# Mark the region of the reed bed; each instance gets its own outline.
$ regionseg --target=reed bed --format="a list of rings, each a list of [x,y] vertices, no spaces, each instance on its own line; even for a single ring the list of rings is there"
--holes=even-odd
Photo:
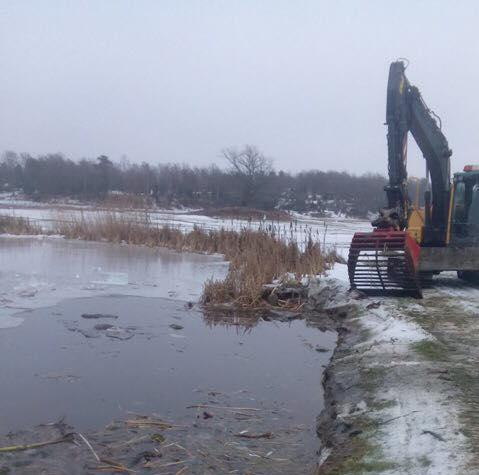
[[[33,223],[27,219],[19,217],[7,216],[0,216],[0,233],[3,234],[26,235],[34,235],[42,233],[41,227]]]
[[[224,280],[210,280],[205,283],[202,298],[203,303],[217,303],[232,302],[246,307],[256,306],[262,302],[263,286],[276,280],[294,280],[299,281],[302,277],[315,275],[323,273],[332,262],[334,258],[330,255],[324,256],[319,245],[311,240],[305,245],[305,250],[301,251],[296,243],[285,243],[261,231],[253,231],[243,230],[238,233],[239,246],[229,255],[225,253],[226,259],[230,261],[228,273]]]
[[[319,242],[310,234],[303,243],[279,238],[277,229],[268,228],[254,229],[247,227],[236,230],[207,230],[196,226],[191,230],[186,232],[166,225],[154,225],[145,220],[136,220],[118,213],[101,213],[91,219],[76,218],[58,223],[54,232],[63,235],[67,238],[134,244],[155,247],[163,247],[176,250],[211,254],[216,253],[222,254],[229,263],[229,268],[225,279],[219,280],[210,279],[204,284],[202,304],[214,304],[232,302],[245,307],[253,307],[261,303],[264,285],[279,279],[300,279],[304,276],[321,275],[334,261],[335,257],[334,253],[323,253]]]

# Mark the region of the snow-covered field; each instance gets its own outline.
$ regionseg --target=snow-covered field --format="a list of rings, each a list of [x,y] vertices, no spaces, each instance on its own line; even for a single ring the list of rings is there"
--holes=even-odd
[[[13,216],[26,218],[48,230],[52,228],[56,222],[81,218],[92,219],[103,213],[116,213],[140,222],[147,222],[153,225],[165,225],[185,231],[192,230],[194,226],[207,230],[251,228],[256,229],[261,228],[273,231],[282,238],[287,240],[293,239],[299,243],[304,243],[309,235],[322,244],[327,248],[335,248],[343,257],[347,257],[347,252],[353,234],[357,231],[366,231],[371,229],[370,221],[340,217],[316,218],[296,213],[292,214],[290,222],[264,220],[258,221],[218,218],[201,215],[189,210],[161,210],[135,211],[95,209],[91,207],[76,205],[48,206],[22,201],[21,202],[0,200],[0,215]]]

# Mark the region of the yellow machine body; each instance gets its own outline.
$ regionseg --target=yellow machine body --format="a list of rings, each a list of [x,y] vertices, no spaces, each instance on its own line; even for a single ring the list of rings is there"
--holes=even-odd
[[[420,245],[422,243],[423,233],[423,228],[425,219],[424,216],[424,208],[419,208],[413,207],[409,215],[408,222],[407,231],[410,236]]]
[[[407,231],[410,236],[420,245],[422,244],[423,236],[423,228],[425,224],[425,209],[419,207],[416,203],[410,210],[408,220]],[[450,242],[453,206],[454,188],[455,190],[454,184],[452,184],[450,194],[450,198],[448,215],[446,241],[447,246]],[[418,202],[418,197],[416,202]]]

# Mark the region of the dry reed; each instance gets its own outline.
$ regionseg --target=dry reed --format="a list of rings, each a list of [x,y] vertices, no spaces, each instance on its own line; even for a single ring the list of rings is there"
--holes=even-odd
[[[123,209],[127,210],[140,209],[146,209],[152,206],[151,199],[147,196],[143,195],[127,194],[108,194],[100,203],[101,207],[113,209]]]
[[[334,254],[322,254],[319,242],[315,242],[310,235],[306,237],[304,245],[300,246],[294,241],[285,242],[266,230],[254,230],[246,227],[238,231],[228,230],[205,230],[195,226],[191,231],[185,232],[164,225],[155,227],[146,221],[136,221],[127,216],[113,213],[103,213],[91,219],[76,218],[57,224],[56,232],[68,238],[76,238],[94,241],[106,241],[119,243],[138,244],[154,247],[158,246],[181,251],[223,254],[229,263],[228,272],[224,280],[209,280],[204,284],[202,303],[209,304],[230,302],[249,307],[256,306],[261,302],[264,285],[276,279],[293,276],[299,280],[302,276],[320,275],[334,260]]]
[[[7,216],[0,216],[0,233],[3,234],[26,235],[34,235],[42,233],[41,227],[36,225],[32,223],[27,219],[19,217]]]

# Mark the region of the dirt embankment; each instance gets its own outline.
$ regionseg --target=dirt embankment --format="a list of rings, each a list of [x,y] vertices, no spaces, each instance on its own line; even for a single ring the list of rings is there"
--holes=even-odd
[[[325,409],[318,420],[318,434],[322,441],[321,464],[318,474],[336,475],[366,473],[383,474],[462,474],[477,473],[470,469],[470,449],[461,422],[462,407],[460,401],[461,391],[447,376],[440,358],[431,358],[430,353],[436,351],[437,339],[419,324],[409,310],[417,304],[412,300],[367,299],[357,293],[348,292],[347,288],[337,281],[328,280],[310,290],[310,304],[336,321],[339,336],[337,348],[324,375]]]

